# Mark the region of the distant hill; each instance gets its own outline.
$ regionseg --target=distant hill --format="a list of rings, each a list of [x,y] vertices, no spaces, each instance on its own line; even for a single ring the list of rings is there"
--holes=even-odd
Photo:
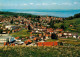
[[[6,12],[0,11],[0,15],[9,16],[18,16],[29,17],[35,17],[37,15],[34,15],[26,13],[20,13],[10,12]]]
[[[67,17],[66,19],[70,20],[76,18],[80,18],[80,13],[77,13],[79,14],[75,14],[74,16]]]

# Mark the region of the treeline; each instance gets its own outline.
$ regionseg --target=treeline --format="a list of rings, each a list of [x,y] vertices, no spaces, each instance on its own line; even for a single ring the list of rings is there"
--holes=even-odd
[[[31,17],[36,17],[36,15],[34,15],[26,13],[21,13],[9,12],[4,12],[0,11],[0,15],[4,15],[4,16],[8,15],[13,16],[17,18],[19,16],[26,17],[24,18]]]
[[[80,13],[77,14],[73,15],[75,16],[71,16],[66,18],[67,20],[71,20],[75,18],[80,18]]]

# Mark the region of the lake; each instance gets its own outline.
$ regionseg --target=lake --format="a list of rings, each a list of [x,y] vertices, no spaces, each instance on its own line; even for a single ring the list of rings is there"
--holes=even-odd
[[[62,17],[66,17],[73,16],[75,14],[80,13],[80,10],[54,10],[50,9],[52,10],[48,9],[0,9],[0,11],[11,12],[24,13],[28,13],[36,15],[44,15],[53,16]]]

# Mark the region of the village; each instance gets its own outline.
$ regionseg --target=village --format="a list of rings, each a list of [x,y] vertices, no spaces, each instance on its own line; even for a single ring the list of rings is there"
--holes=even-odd
[[[73,33],[68,31],[64,31],[64,29],[58,28],[54,29],[54,27],[49,27],[52,25],[55,25],[53,24],[57,22],[61,22],[65,19],[64,18],[56,17],[46,16],[42,17],[44,16],[38,16],[34,18],[30,17],[26,18],[21,16],[15,17],[10,17],[12,16],[5,17],[2,15],[0,15],[0,46],[15,46],[19,45],[32,46],[54,46],[63,45],[63,42],[58,41],[57,39],[66,39],[71,38],[76,39],[80,39],[80,37],[77,33]],[[21,32],[19,36],[17,33],[19,32]],[[27,34],[23,36],[20,36],[24,34]],[[50,41],[48,40],[53,40],[54,38],[54,41]],[[14,34],[15,32],[15,36],[11,34]],[[26,33],[23,32],[24,30],[25,32]],[[53,22],[52,21],[56,21],[54,22]],[[51,22],[53,23],[51,24]],[[72,26],[71,24],[70,26]]]

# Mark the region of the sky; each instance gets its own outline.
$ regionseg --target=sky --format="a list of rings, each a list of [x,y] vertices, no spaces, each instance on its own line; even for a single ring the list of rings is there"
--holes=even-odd
[[[80,5],[79,7],[80,3],[80,0],[0,0],[0,9],[80,9]]]

